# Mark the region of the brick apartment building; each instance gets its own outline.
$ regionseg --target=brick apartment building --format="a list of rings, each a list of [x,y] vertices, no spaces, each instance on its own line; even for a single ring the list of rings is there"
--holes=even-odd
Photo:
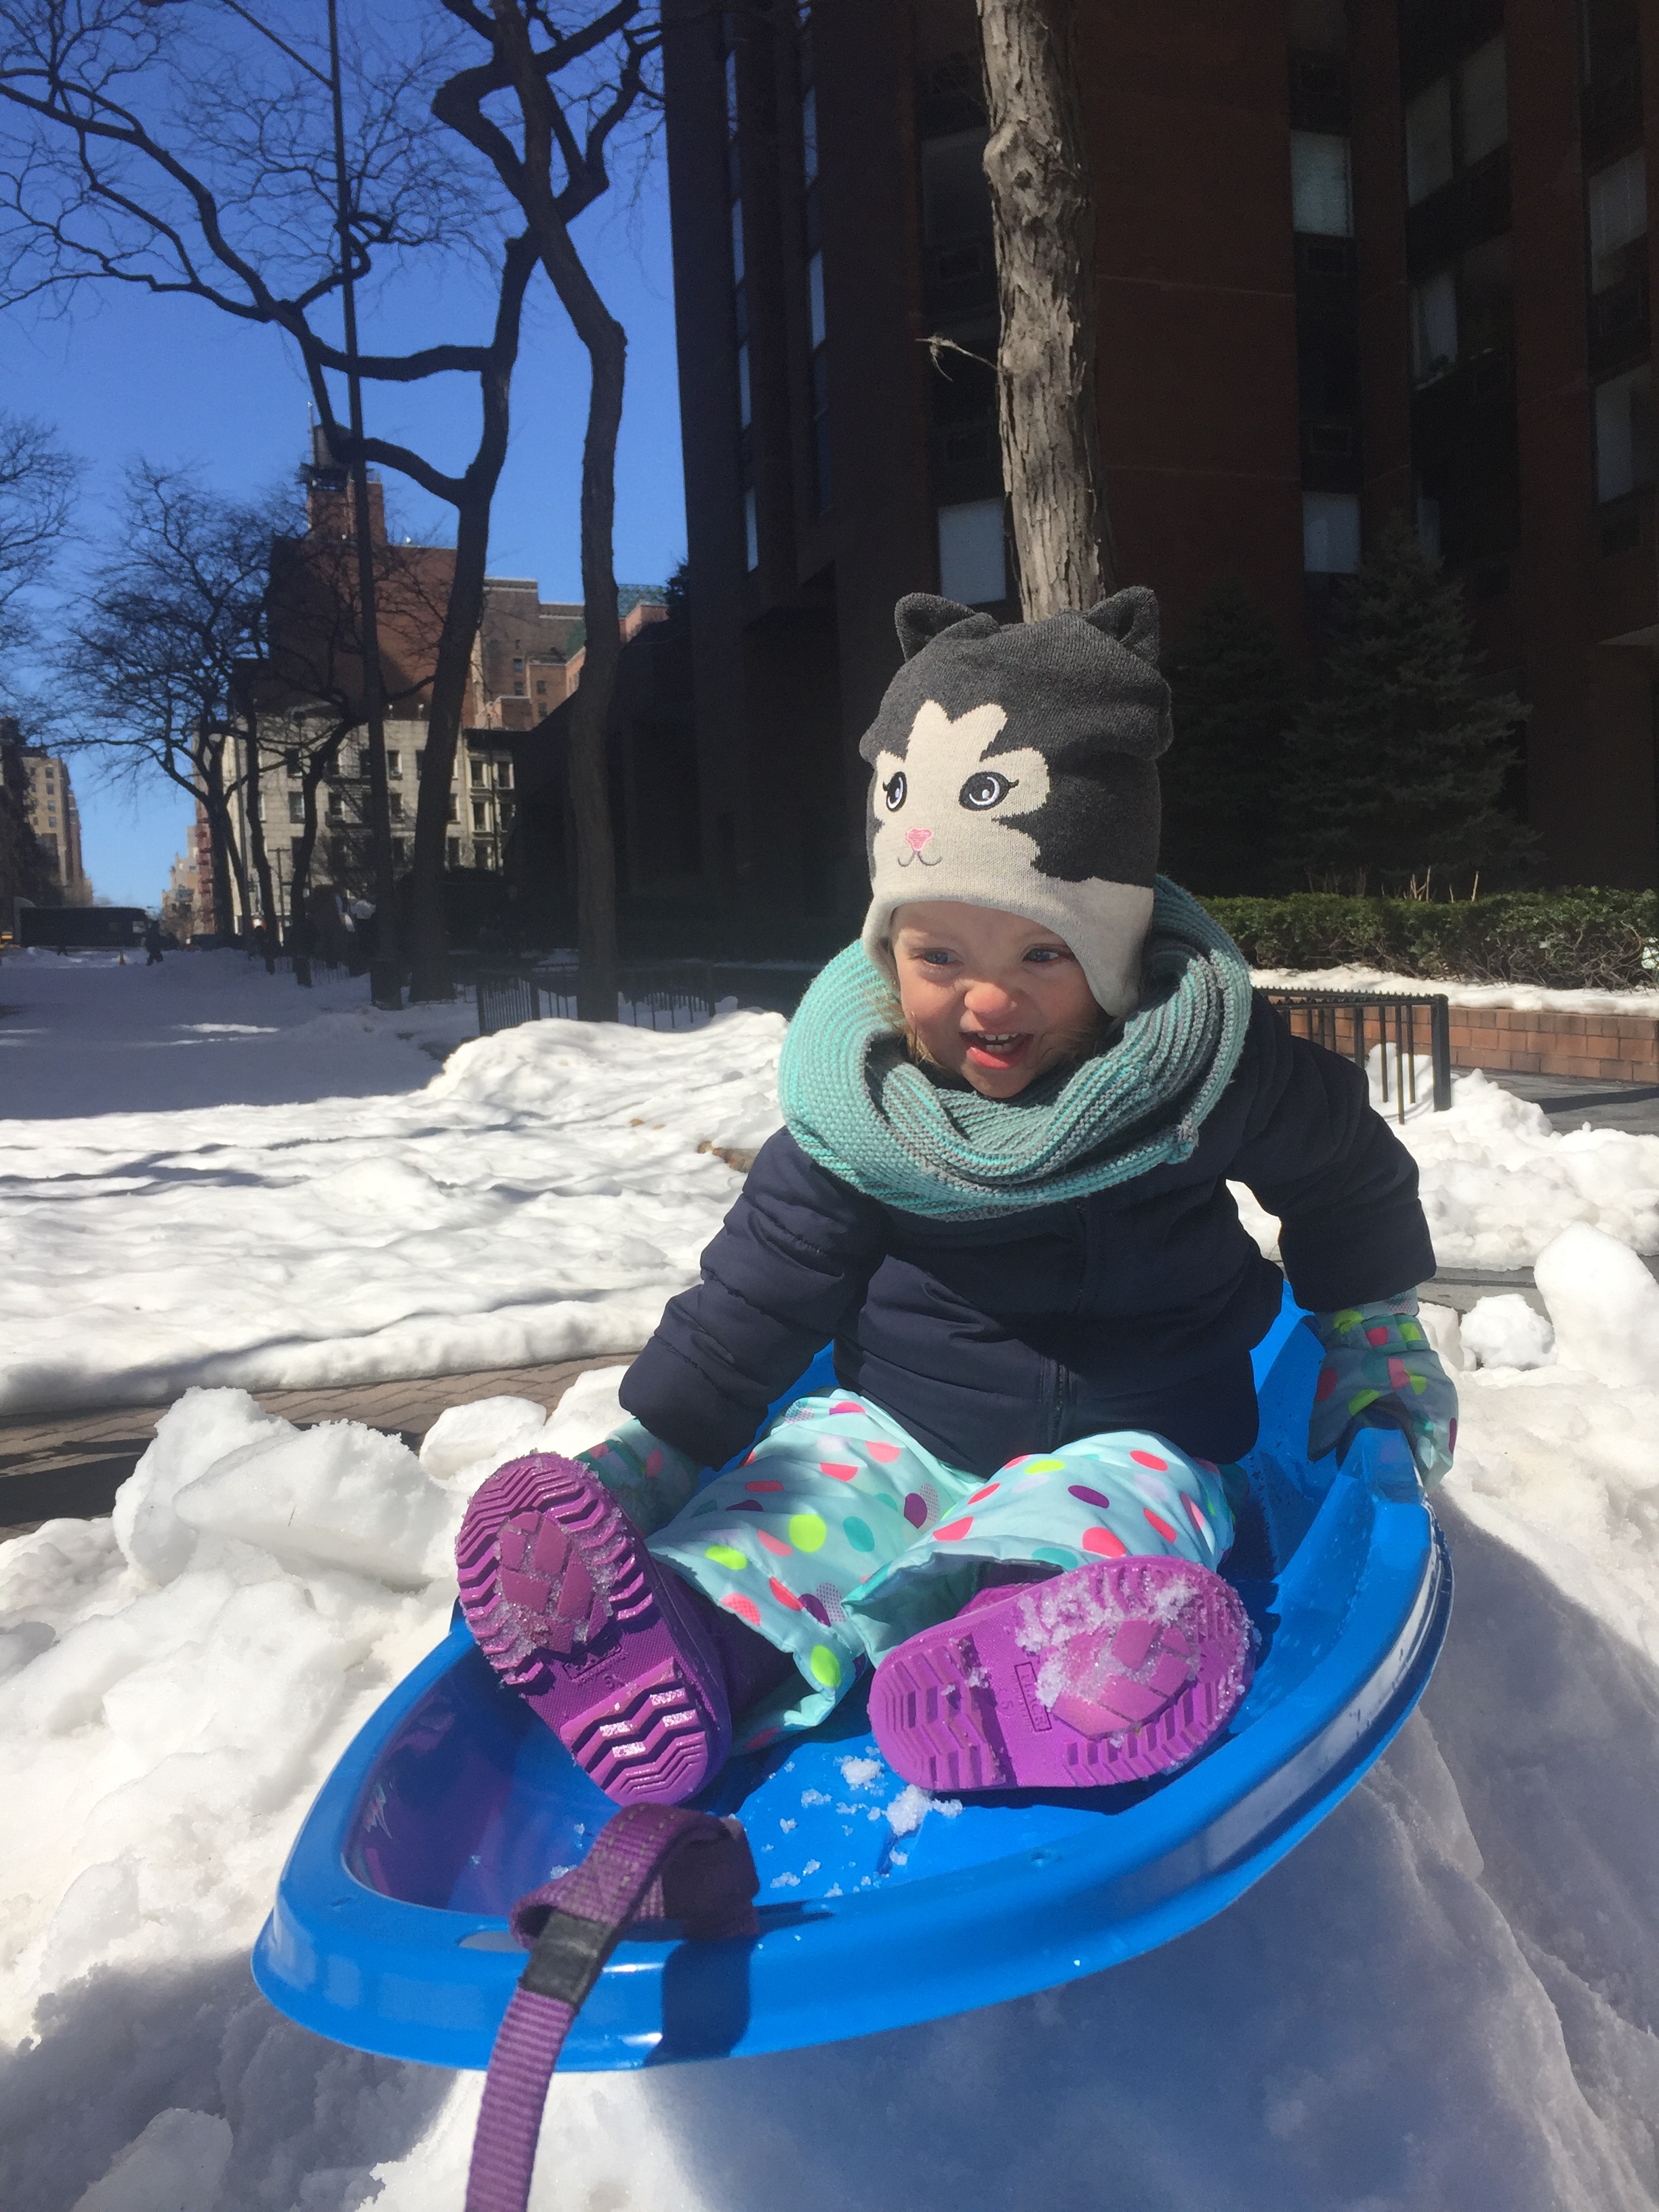
[[[287,922],[295,856],[304,831],[304,778],[307,755],[361,695],[353,493],[346,473],[331,460],[318,433],[302,476],[307,486],[307,533],[273,541],[270,665],[252,682],[260,735],[260,817],[280,918]],[[453,869],[500,873],[515,825],[519,782],[513,738],[545,720],[580,684],[585,629],[580,605],[542,601],[535,579],[488,578],[448,799],[447,864]],[[385,725],[394,866],[409,865],[438,641],[453,572],[453,549],[395,544],[387,538],[382,484],[370,478],[370,532],[377,568],[377,623],[388,707]],[[373,893],[368,836],[369,770],[367,732],[349,732],[316,797],[319,830],[309,879],[351,898]],[[241,930],[259,914],[243,916],[234,877],[230,916],[216,914],[208,817],[199,800],[188,860],[190,929],[204,933]],[[622,595],[624,639],[664,611],[651,587],[633,587]],[[250,793],[240,763],[230,808],[239,848],[248,854]],[[187,912],[178,882],[169,888],[178,914]],[[250,870],[249,896],[257,908],[258,887]]]
[[[1650,885],[1659,875],[1655,704],[1659,644],[1649,302],[1653,250],[1644,120],[1659,104],[1659,21],[1631,0],[1079,0],[1079,50],[1097,196],[1101,439],[1120,578],[1158,589],[1171,639],[1221,579],[1237,575],[1301,658],[1316,651],[1332,586],[1387,515],[1406,513],[1465,586],[1490,683],[1529,701],[1523,797],[1555,879]],[[903,591],[933,588],[1011,617],[992,376],[997,322],[973,0],[754,0],[723,13],[681,0],[665,51],[686,485],[702,871],[726,895],[764,906],[853,910],[861,894],[862,771],[854,748],[896,659],[890,608]]]

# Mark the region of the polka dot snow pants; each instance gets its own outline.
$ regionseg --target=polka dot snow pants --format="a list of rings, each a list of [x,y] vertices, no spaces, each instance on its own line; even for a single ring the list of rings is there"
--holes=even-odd
[[[950,1468],[912,1440],[891,1418],[861,1397],[839,1392],[795,1400],[740,1466],[714,1479],[652,1539],[648,1549],[708,1597],[793,1656],[806,1686],[789,1684],[741,1718],[738,1749],[752,1747],[784,1729],[808,1729],[826,1717],[866,1661],[872,1664],[922,1628],[953,1616],[977,1590],[981,1567],[994,1562],[1047,1564],[1061,1570],[1127,1554],[1179,1557],[1215,1570],[1233,1542],[1232,1516],[1218,1469],[1150,1433],[1121,1430],[1077,1440],[1052,1453],[1019,1455],[985,1482]]]

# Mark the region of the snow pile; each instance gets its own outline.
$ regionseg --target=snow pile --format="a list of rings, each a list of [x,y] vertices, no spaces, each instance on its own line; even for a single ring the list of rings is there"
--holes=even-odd
[[[627,1363],[588,1370],[568,1385],[551,1418],[537,1402],[516,1396],[498,1396],[447,1409],[428,1432],[420,1448],[420,1465],[432,1480],[465,1501],[498,1466],[532,1452],[550,1452],[570,1457],[618,1427],[624,1415],[617,1394]]]
[[[1370,1066],[1372,1102],[1418,1161],[1422,1199],[1441,1269],[1520,1270],[1531,1265],[1547,1243],[1574,1222],[1595,1226],[1639,1254],[1659,1254],[1659,1137],[1589,1127],[1558,1133],[1540,1107],[1509,1093],[1479,1070],[1455,1074],[1451,1109],[1433,1113],[1429,1064],[1420,1061],[1417,1104],[1408,1104],[1403,1127],[1382,1096],[1375,1050]],[[1265,1253],[1276,1257],[1279,1224],[1239,1184],[1231,1184],[1243,1222]],[[1389,1054],[1389,1089],[1396,1078]]]
[[[1563,1133],[1553,1130],[1541,1108],[1510,1095],[1478,1071],[1455,1077],[1452,1109],[1410,1120],[1401,1134],[1419,1164],[1423,1198],[1440,1264],[1498,1270],[1526,1267],[1562,1230],[1576,1221],[1595,1225],[1639,1253],[1659,1253],[1659,1137],[1587,1127]]]
[[[370,2167],[422,2140],[452,2094],[448,2078],[331,2049],[275,2016],[251,1985],[246,1960],[297,1823],[328,1769],[386,1691],[444,1633],[455,1591],[450,1546],[463,1504],[395,1440],[349,1424],[298,1432],[237,1391],[196,1392],[172,1407],[108,1522],[56,1522],[0,1549],[0,1791],[15,1811],[0,1836],[0,2200],[9,2212],[213,2212],[221,2206],[354,2208],[376,2197]],[[587,2096],[560,2087],[572,2112],[566,2152],[602,2202],[620,2163]],[[650,2170],[650,2136],[635,2116],[624,2162],[630,2175]],[[459,2207],[459,2182],[419,2203]]]
[[[1445,1316],[1457,1334],[1462,1351],[1470,1358],[1454,1363],[1458,1367],[1476,1364],[1486,1368],[1535,1369],[1552,1363],[1555,1356],[1554,1330],[1550,1321],[1518,1293],[1503,1293],[1480,1299],[1459,1325],[1455,1313]]]
[[[770,2212],[782,2172],[805,2212],[1095,2201],[1104,2141],[1121,2202],[1399,2208],[1413,2212],[1651,2212],[1659,2203],[1659,1856],[1651,1849],[1659,1791],[1659,1394],[1557,1365],[1529,1373],[1487,1366],[1464,1378],[1465,1436],[1447,1507],[1459,1578],[1452,1640],[1423,1711],[1380,1768],[1294,1856],[1222,1917],[1152,1956],[1032,1999],[836,2047],[732,2063],[556,2081],[542,2139],[538,2212]],[[0,1550],[0,1631],[21,1642],[0,1695],[0,1777],[21,1816],[0,1827],[0,2003],[11,2056],[0,2064],[0,2199],[9,2212],[459,2211],[479,2082],[337,2050],[287,2024],[254,1993],[245,1963],[291,1835],[325,1771],[378,1698],[443,1632],[454,1584],[426,1529],[453,1528],[471,1449],[521,1443],[540,1407],[509,1399],[453,1418],[428,1468],[347,1424],[321,1431],[316,1458],[238,1391],[195,1392],[170,1411],[111,1523],[56,1522]],[[848,1753],[842,1779],[897,1838],[957,1806],[909,1790],[884,1806],[881,1762]],[[1567,1313],[1611,1262],[1574,1230],[1544,1270]],[[614,1372],[586,1393],[596,1413],[614,1400]],[[574,1414],[567,1444],[592,1441],[587,1415]],[[355,1565],[337,1557],[348,1523],[361,1549]]]
[[[421,1091],[352,1101],[8,1123],[0,1135],[0,1217],[9,1261],[0,1291],[0,1412],[168,1400],[194,1384],[296,1388],[629,1352],[646,1340],[668,1297],[685,1285],[738,1188],[736,1171],[776,1125],[775,1074],[781,1017],[732,1014],[685,1035],[545,1020],[462,1045]]]

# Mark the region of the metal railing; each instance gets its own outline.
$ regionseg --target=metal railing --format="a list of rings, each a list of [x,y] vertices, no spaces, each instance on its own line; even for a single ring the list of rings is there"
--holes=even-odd
[[[1380,1048],[1381,1088],[1384,1105],[1394,1103],[1397,1119],[1403,1123],[1407,1104],[1417,1104],[1417,1045],[1422,1023],[1431,1066],[1433,1111],[1449,1110],[1452,1102],[1449,1000],[1444,994],[1384,994],[1335,990],[1267,990],[1262,994],[1285,1016],[1293,1032],[1351,1058],[1364,1073],[1373,1042]],[[1395,1063],[1392,1097],[1389,1076],[1390,1051]]]
[[[669,1030],[702,1026],[723,1002],[734,1001],[742,1008],[793,1014],[820,964],[813,962],[715,963],[684,961],[625,966],[619,973],[619,1018],[629,1025]],[[556,963],[477,969],[475,980],[481,1036],[537,1018],[574,1018],[576,1013],[578,972],[574,963]]]

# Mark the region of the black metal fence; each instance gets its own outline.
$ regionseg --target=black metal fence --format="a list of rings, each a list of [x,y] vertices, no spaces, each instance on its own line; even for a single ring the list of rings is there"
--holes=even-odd
[[[1333,990],[1269,990],[1263,994],[1285,1015],[1293,1030],[1352,1059],[1364,1071],[1371,1048],[1381,1047],[1382,1097],[1403,1122],[1407,1105],[1417,1104],[1419,1047],[1427,1045],[1434,1111],[1449,1109],[1452,1101],[1449,1001],[1443,994],[1401,994]],[[724,1003],[793,1015],[818,967],[815,963],[719,963],[689,961],[623,968],[619,977],[619,1016],[626,1023],[659,1030],[700,1027]],[[538,1018],[575,1018],[578,972],[573,962],[477,969],[474,978],[481,1036]]]
[[[727,1001],[744,1008],[793,1014],[818,968],[817,963],[722,963],[685,961],[623,967],[619,976],[619,1017],[625,1024],[657,1030],[688,1030],[700,1026]],[[577,970],[574,963],[557,963],[477,970],[475,982],[481,1036],[537,1018],[574,1018],[577,1006]]]
[[[1364,1072],[1372,1047],[1380,1047],[1381,1086],[1384,1105],[1393,1103],[1398,1119],[1403,1122],[1407,1104],[1417,1104],[1417,1061],[1419,1041],[1426,1045],[1431,1066],[1433,1110],[1448,1110],[1452,1102],[1449,1000],[1444,994],[1384,994],[1335,990],[1267,990],[1263,994],[1285,1015],[1293,1031],[1351,1058]],[[1393,1054],[1393,1084],[1389,1066]]]

